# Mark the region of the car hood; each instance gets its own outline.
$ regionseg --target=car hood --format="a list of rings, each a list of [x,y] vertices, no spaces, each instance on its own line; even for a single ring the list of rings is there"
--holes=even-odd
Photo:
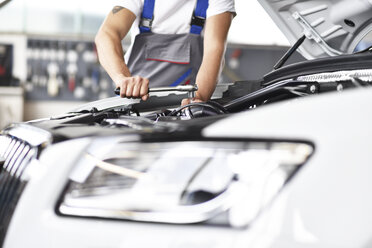
[[[272,105],[264,106],[253,111],[246,111],[221,120],[208,126],[203,131],[203,136],[208,138],[219,137],[240,138],[244,137],[257,138],[271,140],[306,140],[314,142],[314,144],[322,144],[335,141],[340,142],[346,137],[364,137],[368,141],[366,130],[370,129],[370,125],[372,125],[372,118],[370,114],[370,107],[372,103],[372,88],[364,88],[360,89],[351,89],[342,93],[336,92],[320,95],[316,95],[309,97],[301,98],[294,102],[283,102]],[[246,123],[239,127],[236,123]]]
[[[345,54],[349,54],[353,52],[362,38],[366,36],[372,28],[372,0],[269,0],[258,0],[284,34],[292,45],[304,35],[307,38],[298,51],[306,58],[309,59]]]

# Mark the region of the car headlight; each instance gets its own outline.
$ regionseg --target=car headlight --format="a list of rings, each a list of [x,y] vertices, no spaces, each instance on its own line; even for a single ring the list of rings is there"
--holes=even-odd
[[[139,221],[183,224],[208,221],[219,215],[227,213],[229,223],[234,226],[242,226],[248,224],[258,213],[261,209],[271,201],[300,167],[307,161],[313,150],[312,145],[301,143],[275,142],[226,142],[222,141],[206,142],[129,143],[123,143],[119,141],[95,140],[82,155],[70,177],[69,182],[57,208],[60,214],[74,216],[132,220]]]

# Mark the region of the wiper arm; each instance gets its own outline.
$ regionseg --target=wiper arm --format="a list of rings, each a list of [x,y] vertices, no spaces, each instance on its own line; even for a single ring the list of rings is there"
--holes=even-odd
[[[307,36],[303,35],[284,55],[274,66],[274,70],[276,70],[282,67],[284,64],[293,54],[302,44],[305,41],[306,37]]]

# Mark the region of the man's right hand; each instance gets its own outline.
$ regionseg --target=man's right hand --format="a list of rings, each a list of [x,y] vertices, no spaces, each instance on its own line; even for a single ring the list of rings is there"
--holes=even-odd
[[[125,98],[142,98],[144,101],[148,99],[149,95],[148,96],[149,86],[149,79],[138,76],[134,76],[132,77],[125,77],[115,81],[116,87],[121,89],[120,90],[120,97]]]

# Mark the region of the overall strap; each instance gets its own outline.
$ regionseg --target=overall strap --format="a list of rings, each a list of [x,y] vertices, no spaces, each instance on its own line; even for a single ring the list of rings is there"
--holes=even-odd
[[[154,18],[154,14],[155,0],[144,0],[144,4],[140,22],[139,26],[140,32],[141,33],[147,33],[151,32],[152,23]]]
[[[206,14],[209,4],[209,0],[197,0],[197,4],[192,16],[190,33],[195,34],[200,34],[203,29],[205,22],[206,18]]]

